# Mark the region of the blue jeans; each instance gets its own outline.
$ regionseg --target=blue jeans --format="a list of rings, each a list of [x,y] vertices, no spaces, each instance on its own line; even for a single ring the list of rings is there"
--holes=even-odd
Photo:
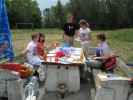
[[[102,61],[96,60],[86,60],[86,63],[88,67],[95,69],[101,69],[102,65]]]

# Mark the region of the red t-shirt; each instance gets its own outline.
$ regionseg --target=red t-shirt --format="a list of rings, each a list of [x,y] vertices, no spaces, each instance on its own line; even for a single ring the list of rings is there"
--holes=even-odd
[[[40,56],[44,56],[45,52],[44,54],[44,47],[45,49],[44,43],[38,42],[37,45],[36,49],[37,47],[37,54]]]

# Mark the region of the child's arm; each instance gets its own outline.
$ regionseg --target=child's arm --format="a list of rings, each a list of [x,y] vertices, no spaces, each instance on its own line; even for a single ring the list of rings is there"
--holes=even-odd
[[[29,43],[26,48],[22,51],[21,55],[26,55],[28,53],[31,46],[30,43]]]
[[[26,49],[22,51],[21,54],[22,55],[26,55],[28,52],[28,50]]]
[[[109,57],[102,56],[100,57],[95,57],[92,59],[97,60],[104,60],[108,58]]]
[[[99,57],[95,57],[92,59],[101,60],[105,60],[109,58],[110,57],[112,57],[116,55],[112,52],[109,53],[104,55],[104,56]]]

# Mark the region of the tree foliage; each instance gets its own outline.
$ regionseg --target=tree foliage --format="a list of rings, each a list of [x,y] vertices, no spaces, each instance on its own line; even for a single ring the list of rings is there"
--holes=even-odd
[[[43,13],[44,17],[44,21],[45,25],[44,23],[45,27],[59,27],[60,28],[64,25],[66,17],[65,16],[66,12],[65,14],[65,10],[63,6],[60,1],[58,1],[56,6],[52,6],[51,9],[46,8],[44,11],[44,15]]]
[[[11,27],[16,27],[16,23],[33,23],[36,28],[41,27],[43,21],[43,25],[46,27],[62,27],[65,22],[66,22],[66,18],[67,14],[72,13],[75,17],[76,22],[78,23],[80,19],[86,19],[89,23],[91,28],[102,29],[111,29],[118,28],[133,27],[133,0],[69,0],[69,1],[66,5],[62,5],[62,3],[58,0],[57,4],[53,6],[50,8],[46,8],[43,12],[43,16],[41,19],[41,12],[39,8],[36,0],[6,0],[7,8]]]
[[[17,23],[32,23],[35,25],[33,26],[37,28],[41,27],[41,12],[39,7],[38,6],[37,2],[34,0],[6,0],[7,7],[8,13],[10,24],[12,28],[15,28]]]
[[[54,27],[59,26],[59,24],[62,25],[60,22],[57,22],[58,21],[65,21],[66,17],[67,14],[70,13],[74,14],[77,22],[78,23],[80,19],[84,18],[85,19],[88,21],[91,27],[91,28],[104,29],[110,29],[119,28],[132,27],[133,25],[133,0],[70,0],[70,2],[65,5],[62,5],[60,8],[60,4],[58,0],[58,4],[50,9],[50,13],[52,16],[50,20],[52,20],[54,22],[56,18],[56,25],[55,23],[53,26]],[[62,13],[63,11],[63,15]]]

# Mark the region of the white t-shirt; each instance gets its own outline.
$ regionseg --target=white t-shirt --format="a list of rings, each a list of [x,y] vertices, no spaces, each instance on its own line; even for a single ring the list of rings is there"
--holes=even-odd
[[[88,28],[85,29],[81,28],[80,28],[79,32],[79,36],[81,43],[82,44],[90,42],[90,39],[89,41],[90,37],[89,38],[90,35],[91,30]]]
[[[32,42],[29,42],[26,48],[27,52],[28,50],[26,57],[27,55],[27,59],[28,59],[32,58],[33,54],[34,56],[35,54],[36,43],[34,41],[30,41]]]
[[[36,55],[36,50],[35,52],[36,48],[36,43],[33,41],[29,42],[29,43],[26,48],[27,52],[28,51],[26,55],[28,62],[33,65],[39,65],[44,61],[40,59],[39,56]]]

